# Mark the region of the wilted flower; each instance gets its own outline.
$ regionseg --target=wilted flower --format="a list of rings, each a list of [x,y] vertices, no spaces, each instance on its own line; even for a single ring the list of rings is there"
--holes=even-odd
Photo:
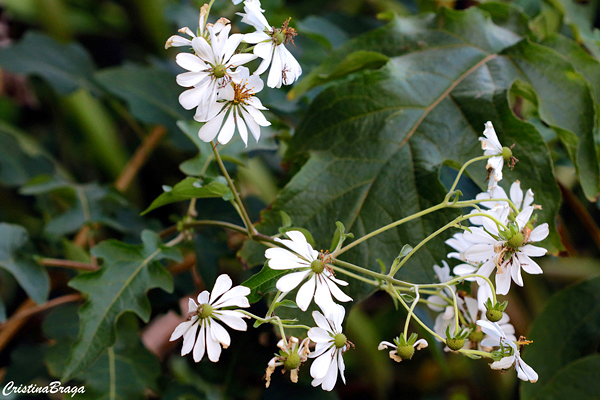
[[[407,340],[403,332],[400,336],[395,338],[393,343],[386,341],[380,342],[378,349],[379,351],[390,348],[394,349],[389,352],[389,357],[395,361],[400,362],[404,360],[411,359],[414,354],[415,350],[419,350],[428,347],[428,342],[424,339],[417,340],[417,334],[413,333]]]
[[[282,339],[278,342],[277,346],[282,350],[269,361],[265,376],[266,382],[265,386],[268,388],[270,384],[272,374],[277,366],[283,366],[282,374],[289,370],[290,372],[290,378],[293,383],[298,383],[298,372],[300,367],[308,358],[310,351],[308,347],[309,342],[309,338],[305,338],[300,344],[298,339],[292,336],[286,346],[286,342]]]
[[[221,274],[216,281],[212,293],[205,290],[198,295],[196,303],[193,299],[189,298],[189,311],[192,315],[189,320],[178,325],[171,336],[169,341],[173,341],[183,336],[182,356],[188,354],[193,348],[193,355],[194,361],[199,362],[207,351],[210,362],[218,362],[221,352],[221,346],[226,349],[230,344],[230,337],[228,333],[217,321],[224,323],[234,330],[245,331],[248,327],[243,319],[245,315],[236,310],[225,310],[226,307],[250,307],[247,297],[250,293],[250,289],[244,286],[237,286],[232,288],[231,278],[225,274]],[[201,329],[196,337],[199,325]]]

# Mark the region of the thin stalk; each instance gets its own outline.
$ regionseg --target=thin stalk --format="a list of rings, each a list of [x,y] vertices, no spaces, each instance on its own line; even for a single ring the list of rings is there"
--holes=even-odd
[[[383,281],[392,283],[404,286],[413,287],[416,285],[406,282],[402,281],[392,278],[389,276],[378,273],[359,266],[338,259],[334,259],[333,263],[338,266],[354,270],[363,274],[371,276],[377,279],[381,279]]]
[[[448,206],[454,208],[461,208],[469,206],[473,206],[480,203],[485,202],[507,202],[511,208],[517,212],[519,211],[515,204],[510,199],[506,198],[493,198],[489,199],[476,199],[464,201],[460,201]]]
[[[488,159],[494,156],[490,155],[484,156],[486,155],[478,157],[477,157],[468,161],[462,166],[457,175],[453,184],[448,192],[450,193],[454,191],[457,185],[460,178],[467,166],[475,162]]]
[[[477,278],[485,280],[490,286],[492,294],[494,305],[497,301],[496,297],[495,288],[489,278],[482,275],[476,274],[467,275],[456,277],[444,283],[446,285],[450,285],[456,282],[462,281],[468,278]],[[439,287],[441,284],[423,284],[419,287]]]
[[[413,319],[427,331],[433,336],[439,339],[440,341],[445,342],[445,339],[440,336],[435,332],[432,330],[425,324],[415,315],[413,315]],[[407,310],[409,309],[408,305],[406,303],[398,293],[392,288],[388,293],[393,294],[403,305]]]
[[[231,178],[228,173],[224,165],[219,153],[217,149],[217,145],[213,142],[211,142],[212,148],[217,162],[221,170],[224,175],[233,194],[238,207],[237,210],[245,224],[248,232],[248,236],[252,237],[257,233],[247,213],[236,189]],[[210,4],[212,4],[213,0]]]
[[[331,254],[334,258],[363,242],[377,235],[397,226],[433,212],[446,207],[446,203],[441,203],[407,217],[401,219],[384,226],[361,237],[347,245],[338,250],[335,251]]]
[[[344,269],[334,265],[330,265],[333,270],[341,273],[351,277],[355,279],[369,284],[373,286],[379,287],[380,285],[379,281],[369,279],[353,273]]]
[[[457,302],[456,293],[451,289],[450,285],[446,284],[443,286],[448,289],[452,294],[453,298],[452,304],[454,309],[455,317],[455,335],[459,333],[459,326],[460,328],[459,319],[459,312]]]
[[[420,298],[420,294],[418,288],[418,286],[415,286],[414,288],[416,296],[415,297],[415,301],[414,299],[413,303],[408,311],[408,314],[405,322],[404,331],[404,337],[408,339],[408,329],[411,318],[413,316],[414,310],[414,309],[418,303]]]

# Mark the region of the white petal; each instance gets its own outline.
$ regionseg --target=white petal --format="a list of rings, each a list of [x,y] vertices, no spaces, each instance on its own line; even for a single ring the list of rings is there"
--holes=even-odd
[[[228,64],[234,67],[240,66],[252,61],[258,57],[255,54],[251,53],[245,53],[243,54],[237,54],[232,57],[231,58]]]
[[[483,262],[495,257],[496,254],[494,250],[494,245],[490,244],[475,244],[465,251],[465,256],[468,261],[477,262]]]
[[[547,223],[545,223],[538,226],[532,230],[529,237],[529,241],[534,242],[538,242],[544,239],[548,236],[549,232],[549,227]]]
[[[525,195],[525,198],[523,203],[523,207],[527,207],[531,205],[533,203],[534,199],[534,194],[532,190],[530,189],[528,189]]]
[[[288,243],[287,244],[290,248],[301,256],[308,260],[313,260],[313,249],[311,245],[307,242],[306,238],[302,232],[298,231],[289,231],[285,234],[292,240],[292,244]]]
[[[226,330],[219,324],[213,321],[211,325],[211,329],[210,331],[214,339],[220,343],[224,348],[229,347],[231,343],[231,339],[230,336]]]
[[[312,327],[307,333],[307,334],[310,339],[311,340],[316,343],[327,343],[333,341],[333,340],[328,331],[319,327]]]
[[[524,271],[530,274],[541,274],[544,272],[543,271],[539,265],[525,254],[519,254],[518,256],[522,267]]]
[[[331,313],[336,311],[334,309],[337,305],[333,300],[328,286],[320,279],[316,279],[316,288],[314,296],[314,301],[323,311],[325,315],[329,315]]]
[[[281,58],[279,46],[276,46],[274,52],[270,70],[267,81],[267,86],[274,88],[280,88],[281,86],[282,80],[283,66]]]
[[[528,365],[519,357],[517,357],[517,362],[516,369],[518,374],[518,378],[525,381],[529,381],[534,384],[538,379],[538,374]]]
[[[198,57],[192,54],[188,53],[179,53],[176,57],[176,63],[181,67],[189,71],[194,72],[198,72],[207,70],[210,67]]]
[[[330,352],[326,352],[326,353],[315,359],[312,363],[310,370],[310,374],[312,377],[317,379],[322,378],[326,375],[332,363],[332,360]]]
[[[222,112],[216,116],[211,120],[204,124],[200,129],[198,133],[199,138],[205,142],[209,142],[213,140],[217,135],[221,126],[223,120],[226,113]]]
[[[337,353],[338,359],[338,368],[343,382],[346,383],[344,374],[345,368],[345,364],[343,360],[343,353],[342,351],[338,351]]]
[[[221,274],[216,280],[213,289],[211,293],[209,304],[213,305],[218,297],[219,297],[227,291],[232,288],[232,281],[230,277],[226,274]]]
[[[245,145],[245,147],[247,147],[248,137],[248,132],[245,124],[243,118],[239,115],[237,110],[234,110],[235,114],[235,119],[237,128],[240,135]]]
[[[284,292],[288,292],[292,290],[298,286],[310,272],[309,270],[304,271],[296,272],[285,275],[277,281],[276,286],[278,290]]]
[[[197,318],[195,319],[190,327],[190,329],[185,332],[181,352],[182,357],[187,354],[192,350],[196,340],[196,335],[198,327]]]
[[[217,64],[216,63],[215,57],[212,49],[206,40],[202,37],[197,37],[192,40],[192,46],[198,57],[200,57],[204,61],[213,65]]]
[[[498,361],[492,363],[490,366],[492,369],[499,370],[509,369],[513,364],[515,359],[514,356],[508,356],[510,357],[505,357]]]
[[[337,380],[338,366],[337,358],[334,356],[331,361],[331,365],[324,378],[321,385],[323,390],[329,391],[333,390]]]
[[[256,122],[258,125],[263,126],[270,126],[271,124],[264,116],[261,111],[251,106],[246,106],[245,109]]]
[[[232,110],[229,114],[218,135],[217,141],[222,144],[227,144],[232,138],[235,131],[235,127],[234,114]]]
[[[205,353],[206,343],[206,330],[204,324],[201,325],[200,331],[193,349],[193,358],[195,362],[200,362],[203,357]]]
[[[330,332],[332,331],[332,327],[325,317],[319,312],[317,311],[313,311],[312,315],[314,320],[318,327],[325,330]]]
[[[213,326],[207,328],[207,332],[206,339],[206,345],[208,357],[210,361],[214,362],[218,362],[221,352],[221,346],[218,341],[214,337],[212,332],[211,332],[214,326],[215,322],[213,320]]]
[[[301,286],[297,293],[296,300],[297,305],[302,311],[306,311],[314,295],[315,291],[316,280],[315,276],[314,276]]]
[[[185,321],[181,323],[175,328],[175,329],[170,338],[169,341],[173,341],[184,335],[191,327],[193,325],[193,321]]]
[[[200,83],[204,79],[208,79],[208,74],[204,72],[185,72],[187,73],[177,74],[176,79],[177,84],[183,87],[191,87],[196,85]]]
[[[204,95],[204,88],[193,88],[183,91],[179,96],[178,100],[182,107],[187,110],[190,110],[198,106],[201,100]]]
[[[231,59],[238,46],[241,42],[244,36],[245,35],[239,34],[232,34],[227,40],[224,47],[223,54],[223,61],[227,61]]]
[[[430,309],[437,312],[441,312],[444,311],[445,307],[447,306],[447,302],[441,297],[436,295],[432,295],[427,298],[428,303],[427,304],[427,305]]]
[[[247,111],[242,108],[241,111],[242,116],[244,120],[248,126],[249,129],[256,141],[258,141],[260,137],[260,126],[255,120]]]
[[[250,288],[246,287],[247,286],[238,285],[229,290],[225,293],[221,297],[218,301],[211,305],[216,308],[228,307],[233,304],[229,304],[230,300],[235,300],[236,303],[248,302],[246,298],[251,292]]]
[[[506,295],[510,289],[511,279],[511,275],[510,271],[504,268],[502,273],[496,273],[496,294]],[[511,264],[507,264],[507,266],[509,265]]]
[[[244,35],[244,37],[243,41],[247,43],[256,44],[265,41],[270,42],[271,38],[265,33],[261,31],[258,31],[250,33]]]
[[[342,291],[336,284],[329,279],[325,279],[325,283],[327,284],[328,288],[331,293],[338,301],[345,302],[352,301],[353,299]]]
[[[199,294],[197,298],[198,302],[198,304],[204,304],[209,303],[209,298],[210,294],[206,289]]]
[[[242,331],[247,331],[247,324],[243,319],[243,315],[239,312],[232,310],[220,310],[215,313],[218,319],[227,325],[231,328],[235,330]]]
[[[524,229],[523,228],[529,221],[533,212],[533,206],[529,206],[524,208],[515,219],[515,221],[517,224],[520,230]]]

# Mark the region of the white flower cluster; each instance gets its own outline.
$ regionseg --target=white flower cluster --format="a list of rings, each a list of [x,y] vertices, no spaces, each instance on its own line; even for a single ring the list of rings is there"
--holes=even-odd
[[[486,316],[486,311],[493,296],[491,287],[483,277],[489,278],[495,269],[496,294],[507,295],[512,281],[523,287],[522,271],[532,274],[542,274],[542,269],[531,257],[543,256],[547,250],[532,244],[544,239],[550,234],[547,222],[534,228],[535,220],[534,211],[542,208],[534,204],[534,195],[530,188],[524,194],[517,180],[511,185],[508,196],[499,183],[502,179],[502,169],[504,162],[515,162],[509,149],[502,147],[491,122],[485,124],[484,137],[480,138],[485,156],[489,156],[487,166],[489,183],[487,192],[477,194],[476,199],[486,211],[474,210],[469,220],[472,225],[462,233],[457,233],[445,242],[456,251],[448,252],[448,257],[464,262],[454,267],[454,277],[447,263],[443,261],[443,267],[433,266],[440,283],[453,282],[437,294],[427,298],[429,308],[440,313],[435,320],[434,330],[441,338],[464,331],[464,348],[488,351],[491,346],[503,346],[510,350],[520,378],[534,382],[532,369],[522,362],[519,356],[515,331],[506,313],[502,312],[494,322],[490,322]],[[459,282],[458,276],[468,281],[476,281],[478,285],[477,299],[463,295],[457,296],[455,285]],[[506,368],[513,364],[503,359],[501,363],[496,361],[492,366],[502,365]],[[498,332],[502,333],[502,341],[498,342]],[[520,368],[523,364],[527,373]],[[452,350],[446,346],[445,351]],[[456,326],[458,320],[461,326]]]
[[[197,35],[187,27],[181,28],[179,32],[188,35],[190,39],[176,34],[167,40],[165,47],[191,47],[192,53],[179,53],[176,58],[177,64],[188,71],[177,75],[177,83],[181,86],[189,88],[180,95],[179,102],[187,110],[196,109],[194,119],[204,123],[198,134],[201,140],[209,142],[215,139],[222,144],[228,143],[237,131],[247,147],[249,131],[258,142],[260,135],[260,128],[271,125],[261,112],[266,109],[255,95],[263,89],[264,85],[260,75],[270,67],[266,86],[279,89],[282,84],[289,85],[296,81],[302,72],[300,65],[285,46],[296,34],[295,30],[288,26],[289,20],[280,28],[271,27],[265,17],[259,0],[245,0],[244,5],[244,13],[237,13],[242,17],[242,22],[253,26],[257,31],[246,34],[230,34],[231,28],[230,21],[222,17],[213,24],[206,23],[210,7],[206,3],[201,9]],[[256,71],[252,75],[244,65],[258,57],[263,60]],[[247,44],[254,44],[252,54],[243,50]]]

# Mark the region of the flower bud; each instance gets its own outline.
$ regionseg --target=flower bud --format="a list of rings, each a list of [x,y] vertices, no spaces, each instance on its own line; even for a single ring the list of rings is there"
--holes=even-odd
[[[499,322],[503,315],[503,312],[495,309],[490,309],[486,311],[486,317],[489,321],[494,322]]]
[[[399,346],[397,349],[397,353],[399,357],[403,360],[408,360],[412,358],[415,352],[415,348],[411,345],[407,345],[405,346]]]
[[[464,339],[454,338],[447,338],[446,341],[446,345],[452,350],[456,351],[462,349],[464,346],[465,341]]]

